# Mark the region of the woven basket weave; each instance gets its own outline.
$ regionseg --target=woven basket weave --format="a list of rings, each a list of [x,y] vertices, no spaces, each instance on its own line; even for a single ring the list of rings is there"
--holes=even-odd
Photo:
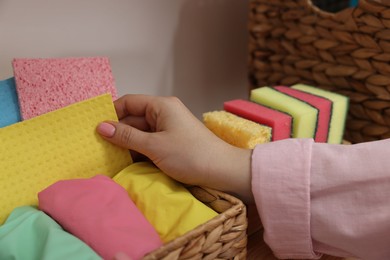
[[[345,134],[344,138],[354,143],[383,139],[390,137],[390,0],[375,1],[361,0],[356,8],[348,8],[336,13],[327,13],[314,6],[310,0],[250,0],[249,29],[250,36],[249,51],[249,74],[252,88],[268,85],[292,85],[298,83],[304,83],[340,93],[350,97],[350,105]]]
[[[217,191],[196,186],[188,188],[193,195],[199,200],[213,209],[220,214],[204,224],[199,226],[182,236],[166,244],[145,256],[143,260],[162,259],[170,260],[183,259],[210,259],[246,259],[247,249],[247,233],[246,235],[247,225],[246,208],[241,201],[227,194]]]

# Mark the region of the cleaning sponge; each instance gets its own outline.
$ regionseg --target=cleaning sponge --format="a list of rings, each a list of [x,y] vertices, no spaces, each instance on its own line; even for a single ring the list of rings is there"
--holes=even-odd
[[[318,109],[300,100],[285,94],[273,88],[267,87],[260,87],[251,91],[250,99],[253,101],[261,104],[284,112],[289,114],[293,116],[293,132],[292,137],[297,138],[314,138],[316,130],[317,124],[318,113]]]
[[[272,141],[274,141],[289,138],[291,137],[292,117],[287,114],[250,101],[239,99],[230,101],[224,102],[224,110],[231,113],[249,120],[271,127],[273,131],[272,134]]]
[[[252,149],[258,144],[266,143],[271,141],[272,135],[272,128],[254,122],[240,117],[228,112],[224,111],[211,111],[203,114],[203,120],[206,127],[208,128],[216,135],[226,142],[232,145],[243,148]]]
[[[18,94],[22,119],[26,120],[34,117],[63,107],[77,102],[103,94],[108,93],[116,100],[117,95],[113,77],[108,58],[104,57],[93,57],[89,58],[69,58],[47,59],[14,59],[13,66],[16,83],[16,89]]]
[[[332,101],[323,97],[312,94],[288,87],[284,86],[276,86],[275,89],[286,94],[301,100],[317,108],[319,112],[318,119],[318,123],[315,136],[315,142],[327,142],[329,130],[332,111]]]
[[[328,143],[340,144],[342,142],[345,126],[349,103],[349,97],[332,92],[320,89],[315,87],[302,84],[297,84],[292,86],[293,89],[297,89],[303,91],[330,99],[333,103],[333,109],[330,124]]]

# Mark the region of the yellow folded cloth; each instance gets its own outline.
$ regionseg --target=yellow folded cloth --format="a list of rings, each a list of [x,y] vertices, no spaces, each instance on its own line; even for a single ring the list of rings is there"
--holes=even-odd
[[[180,183],[167,176],[151,163],[145,162],[139,162],[132,164],[112,178],[113,180],[127,190],[129,195],[139,209],[158,232],[163,242],[167,242],[180,236],[213,218],[219,214],[198,200]]]
[[[100,173],[111,177],[133,162],[128,151],[113,145],[101,138],[96,132],[96,125],[105,120],[117,120],[111,96],[107,94],[77,103],[55,111],[18,123],[0,129],[0,214],[0,224],[2,224],[11,211],[15,208],[21,206],[38,204],[37,193],[52,184],[59,180],[79,178],[88,178]]]

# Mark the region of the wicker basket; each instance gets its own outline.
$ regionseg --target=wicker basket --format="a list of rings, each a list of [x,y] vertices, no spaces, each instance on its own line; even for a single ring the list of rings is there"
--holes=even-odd
[[[375,1],[361,0],[356,8],[348,8],[336,13],[328,13],[321,10],[312,4],[310,0],[251,0],[249,21],[250,41],[249,69],[251,88],[260,87],[266,85],[291,85],[297,83],[304,83],[340,93],[350,97],[350,106],[344,138],[354,143],[390,138],[390,0]]]
[[[247,240],[247,236],[246,232],[247,228],[246,208],[241,201],[227,194],[213,190],[194,186],[188,188],[193,195],[199,200],[209,206],[220,214],[206,223],[201,225],[182,236],[177,238],[145,256],[143,260],[160,259],[173,260],[182,259],[246,259],[247,249],[246,250]]]

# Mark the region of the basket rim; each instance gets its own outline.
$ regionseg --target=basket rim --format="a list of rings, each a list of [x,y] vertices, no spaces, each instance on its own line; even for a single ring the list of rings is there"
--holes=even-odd
[[[233,204],[231,207],[225,211],[220,213],[205,223],[201,224],[192,230],[189,231],[183,235],[173,240],[168,242],[157,249],[145,255],[143,259],[159,259],[163,257],[169,253],[174,251],[185,245],[207,231],[210,231],[220,225],[228,219],[236,216],[240,214],[246,210],[244,203],[240,200],[231,195],[225,193],[220,191],[204,187],[198,186],[220,199],[223,199]],[[248,224],[247,225],[247,221],[243,226],[243,230],[246,230]]]

